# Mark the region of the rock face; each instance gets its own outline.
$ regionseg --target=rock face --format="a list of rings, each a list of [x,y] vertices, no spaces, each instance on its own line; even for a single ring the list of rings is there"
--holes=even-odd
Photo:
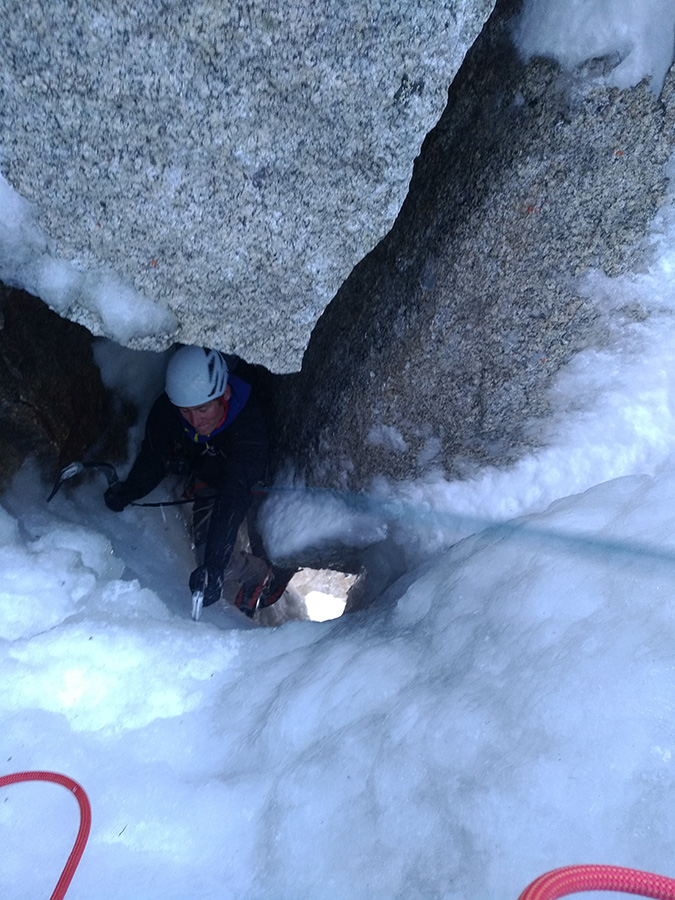
[[[82,457],[110,426],[112,406],[93,359],[91,335],[81,326],[63,319],[48,309],[41,300],[0,284],[0,490],[4,489],[15,472],[28,455],[35,456],[46,474],[55,477],[60,467]]]
[[[417,161],[408,197],[391,232],[354,271],[321,318],[311,338],[301,373],[285,387],[295,406],[282,420],[287,453],[316,483],[362,487],[375,474],[415,479],[430,465],[458,477],[480,464],[509,462],[536,440],[531,417],[546,414],[546,389],[553,374],[578,350],[602,338],[604,324],[591,304],[576,292],[573,279],[591,266],[613,276],[637,268],[635,247],[665,195],[664,165],[675,146],[675,76],[672,69],[659,99],[644,85],[624,91],[593,85],[594,69],[603,70],[601,60],[570,76],[541,58],[525,66],[518,59],[509,40],[509,3],[502,3],[472,49],[451,88],[448,107],[437,128],[429,136]]]
[[[313,324],[352,268],[386,233],[400,209],[423,138],[442,113],[451,79],[494,6],[494,0],[336,0],[320,4],[251,0],[243,4],[199,0],[189,3],[86,2],[50,3],[0,2],[3,21],[0,58],[0,169],[11,186],[35,206],[35,223],[47,236],[41,268],[26,275],[21,260],[0,276],[26,287],[93,332],[150,349],[164,349],[172,340],[210,344],[281,372],[298,370]],[[87,281],[54,268],[54,259],[73,263],[77,272],[103,273],[176,315],[136,332],[147,334],[143,340],[117,328],[100,297],[89,298]],[[134,319],[132,299],[124,316]]]

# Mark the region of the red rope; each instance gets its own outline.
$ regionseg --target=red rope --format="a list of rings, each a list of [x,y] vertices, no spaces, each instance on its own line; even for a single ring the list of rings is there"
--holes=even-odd
[[[75,843],[58,882],[49,900],[63,900],[82,855],[89,835],[91,823],[91,809],[87,795],[81,786],[71,778],[57,773],[41,771],[28,771],[0,777],[0,787],[27,781],[47,781],[62,785],[73,793],[78,802],[80,811],[80,824]]]
[[[556,900],[569,894],[595,890],[624,892],[661,900],[675,900],[675,879],[634,869],[605,865],[578,865],[564,867],[545,873],[530,884],[520,896],[518,900]],[[91,825],[91,808],[86,794],[81,786],[71,778],[57,773],[41,771],[30,771],[0,777],[0,787],[27,781],[47,781],[62,785],[73,793],[78,802],[80,810],[80,825],[74,846],[50,900],[63,900],[85,848]]]
[[[592,890],[615,891],[635,894],[660,900],[675,900],[675,879],[653,874],[638,870],[606,865],[577,865],[556,869],[541,876],[531,883],[520,896],[519,900],[555,900],[569,894]]]

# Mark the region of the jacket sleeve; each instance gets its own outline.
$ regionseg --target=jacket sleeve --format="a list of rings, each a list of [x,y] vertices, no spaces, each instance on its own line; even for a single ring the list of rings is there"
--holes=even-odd
[[[153,406],[147,420],[144,437],[137,457],[122,487],[125,498],[131,501],[141,498],[152,491],[160,483],[167,473],[167,466],[171,453],[172,442],[166,406],[161,396]]]

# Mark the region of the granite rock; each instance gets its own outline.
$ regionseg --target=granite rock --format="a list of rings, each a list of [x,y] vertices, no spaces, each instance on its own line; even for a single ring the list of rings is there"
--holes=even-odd
[[[389,230],[407,193],[413,164],[425,135],[441,116],[453,76],[493,8],[494,0],[338,0],[315,4],[255,0],[234,4],[204,0],[151,3],[74,0],[68,3],[0,2],[3,30],[0,45],[0,170],[12,187],[31,204],[50,259],[69,262],[79,271],[120,281],[133,295],[152,301],[173,315],[131,334],[116,331],[113,318],[101,314],[101,303],[87,303],[82,279],[59,272],[60,310],[93,331],[145,349],[162,349],[175,340],[209,344],[284,373],[298,369],[315,321],[351,270]],[[50,279],[12,272],[8,280],[34,291]],[[50,303],[48,286],[39,294]]]
[[[294,400],[279,422],[285,453],[313,484],[362,488],[380,474],[395,479],[416,479],[432,468],[454,478],[474,473],[479,465],[507,465],[539,442],[536,423],[549,413],[549,388],[556,373],[583,348],[603,344],[611,324],[578,288],[578,277],[594,268],[612,277],[641,269],[643,238],[666,193],[665,164],[675,149],[675,74],[672,69],[658,98],[645,83],[623,91],[600,84],[601,71],[612,62],[597,60],[571,73],[551,61],[536,58],[524,65],[510,41],[510,13],[514,4],[501,1],[452,84],[448,106],[417,160],[408,197],[391,232],[352,273],[315,327],[300,374],[292,376],[283,390]]]
[[[0,284],[0,490],[4,490],[15,472],[28,456],[35,458],[46,476],[54,480],[62,466],[81,459],[96,446],[111,448],[107,440],[112,422],[119,413],[103,383],[92,353],[92,338],[85,328],[60,317],[37,298]],[[131,424],[128,418],[121,426]]]

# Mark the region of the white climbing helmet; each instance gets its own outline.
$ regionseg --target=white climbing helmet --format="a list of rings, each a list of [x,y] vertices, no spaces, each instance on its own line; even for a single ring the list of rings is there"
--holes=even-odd
[[[183,408],[197,406],[222,396],[225,392],[228,380],[228,366],[223,356],[219,351],[201,347],[183,346],[171,358],[168,364],[165,383],[165,390],[172,404]]]

